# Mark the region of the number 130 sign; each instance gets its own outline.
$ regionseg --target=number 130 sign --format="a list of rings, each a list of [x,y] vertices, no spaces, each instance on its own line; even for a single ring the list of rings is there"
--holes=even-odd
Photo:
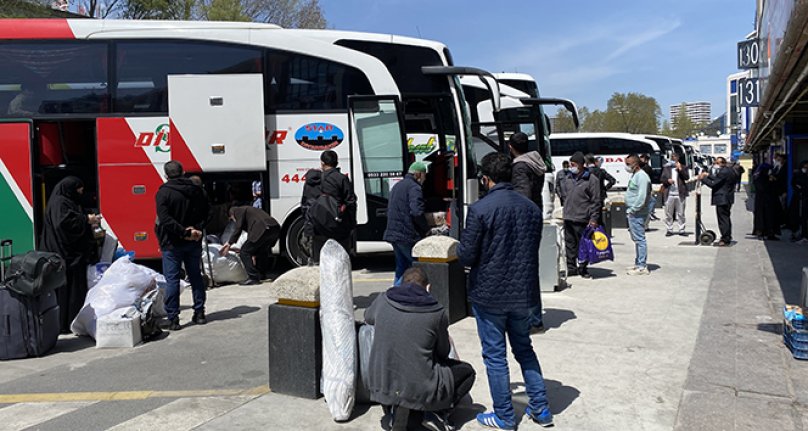
[[[753,69],[758,67],[761,63],[761,56],[759,40],[757,39],[743,41],[738,43],[738,55],[737,59],[738,65],[738,69]]]

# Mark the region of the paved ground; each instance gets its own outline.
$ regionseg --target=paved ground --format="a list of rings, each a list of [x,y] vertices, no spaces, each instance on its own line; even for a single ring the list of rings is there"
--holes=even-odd
[[[626,277],[624,268],[633,264],[633,246],[625,230],[615,231],[616,261],[593,267],[594,280],[571,279],[572,289],[544,295],[547,332],[533,337],[544,371],[558,430],[662,430],[803,429],[808,390],[807,364],[792,359],[780,340],[780,309],[784,297],[793,303],[799,290],[799,269],[806,261],[808,248],[785,242],[765,243],[743,237],[752,227],[741,196],[735,211],[737,245],[727,249],[683,245],[683,237],[665,237],[659,221],[649,236],[652,276],[637,278]],[[378,429],[382,410],[377,406],[358,406],[351,422],[336,425],[330,418],[324,402],[292,398],[267,392],[266,305],[272,301],[271,285],[249,288],[230,286],[209,291],[210,324],[203,327],[188,326],[164,339],[131,349],[99,350],[83,338],[62,338],[56,352],[44,358],[7,362],[0,364],[0,430],[34,429],[41,430],[138,430],[142,429],[201,430],[363,430]],[[461,358],[471,362],[479,372],[470,403],[461,407],[453,418],[467,430],[480,429],[472,420],[475,413],[491,406],[473,318],[464,320],[449,328]],[[385,256],[358,260],[354,286],[358,316],[375,292],[382,291],[391,280],[392,258]],[[514,395],[519,412],[526,403],[517,364],[511,360]],[[704,222],[716,226],[711,207]],[[688,208],[692,223],[693,205]]]

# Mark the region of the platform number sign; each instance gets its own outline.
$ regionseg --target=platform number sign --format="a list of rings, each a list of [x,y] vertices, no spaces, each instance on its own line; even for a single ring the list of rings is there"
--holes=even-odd
[[[760,44],[758,39],[753,39],[740,42],[737,44],[738,50],[737,54],[738,69],[753,69],[758,68],[761,63],[761,57]]]
[[[740,107],[758,107],[760,103],[760,82],[758,78],[743,78],[738,80],[738,96],[740,100]]]

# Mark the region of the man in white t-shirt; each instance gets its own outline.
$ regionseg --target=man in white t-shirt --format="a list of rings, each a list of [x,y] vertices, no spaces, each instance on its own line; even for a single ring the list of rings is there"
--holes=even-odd
[[[685,205],[688,194],[688,190],[686,182],[689,178],[686,166],[682,165],[677,154],[673,153],[671,161],[664,168],[660,178],[662,186],[661,194],[665,203],[665,222],[667,230],[666,236],[674,236],[674,216],[678,225],[678,234],[684,236],[686,223],[685,214]]]

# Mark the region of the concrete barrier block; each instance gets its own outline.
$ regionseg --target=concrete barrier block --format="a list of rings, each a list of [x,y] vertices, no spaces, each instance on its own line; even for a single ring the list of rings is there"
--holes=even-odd
[[[271,285],[271,289],[275,297],[284,300],[307,303],[319,303],[320,299],[320,274],[319,267],[315,266],[305,266],[290,270],[278,277]]]
[[[413,258],[418,260],[429,259],[440,259],[445,261],[449,261],[457,259],[457,249],[458,241],[453,238],[446,236],[430,236],[416,243],[412,252]]]
[[[272,392],[304,398],[313,399],[319,398],[321,393],[320,386],[322,367],[322,340],[319,313],[319,308],[309,308],[277,304],[273,304],[268,307],[269,361],[269,385]]]

